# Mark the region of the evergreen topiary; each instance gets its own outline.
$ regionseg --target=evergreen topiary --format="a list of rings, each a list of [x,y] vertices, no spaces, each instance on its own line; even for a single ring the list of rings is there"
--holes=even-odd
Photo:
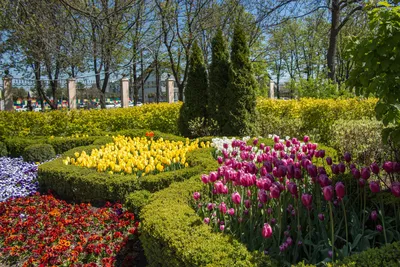
[[[229,60],[229,54],[228,50],[227,43],[223,35],[222,30],[218,30],[216,35],[212,41],[212,62],[210,66],[209,80],[208,101],[208,113],[209,117],[217,122],[219,126],[226,125],[231,106],[227,100],[229,93],[227,86],[228,86],[229,76],[228,78],[230,65]]]
[[[29,162],[43,162],[52,159],[56,157],[56,154],[54,148],[49,144],[36,144],[34,145],[30,145],[25,148],[22,156],[23,156],[24,161]]]
[[[206,110],[207,104],[207,95],[208,81],[207,76],[206,67],[204,63],[204,58],[201,50],[196,41],[195,41],[192,48],[192,52],[190,58],[189,66],[188,79],[187,84],[185,90],[185,101],[181,109],[180,120],[180,130],[182,134],[186,136],[190,135],[189,126],[189,121],[193,120],[197,118],[207,118]]]
[[[256,82],[252,70],[250,59],[249,60],[250,53],[245,32],[242,25],[236,22],[231,47],[231,67],[229,70],[229,78],[227,99],[227,103],[229,103],[229,113],[226,115],[227,119],[225,124],[221,126],[222,134],[229,136],[241,136],[254,134],[255,130],[254,124],[256,120]]]

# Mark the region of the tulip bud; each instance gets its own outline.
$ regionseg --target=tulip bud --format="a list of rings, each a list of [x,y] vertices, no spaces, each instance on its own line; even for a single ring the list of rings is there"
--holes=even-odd
[[[389,161],[385,162],[383,165],[383,169],[388,173],[392,173],[393,171],[393,163]]]
[[[376,229],[378,232],[382,232],[383,230],[383,229],[382,225],[378,224],[376,227]]]
[[[375,210],[371,212],[370,216],[373,221],[376,221],[378,218],[378,214],[376,210]]]
[[[376,193],[380,192],[380,188],[379,183],[375,182],[376,181],[371,181],[369,185],[371,192]]]
[[[266,203],[268,199],[268,196],[266,191],[262,189],[260,190],[259,190],[258,194],[258,198],[261,203]]]
[[[223,231],[224,231],[225,227],[224,225],[220,225],[220,230]]]
[[[205,184],[207,184],[209,181],[209,176],[208,176],[204,174],[203,174],[201,178],[202,182]]]
[[[378,164],[376,163],[372,163],[370,167],[373,173],[377,175],[377,173],[378,175],[380,170]]]
[[[280,189],[276,184],[272,184],[270,188],[270,191],[271,197],[276,199],[280,197],[280,193],[281,193]]]
[[[298,193],[297,186],[295,183],[291,182],[289,183],[288,183],[287,187],[289,192],[296,198],[298,197]]]
[[[306,143],[309,142],[309,136],[304,136],[303,140],[305,144]]]
[[[325,219],[325,218],[324,214],[320,213],[318,214],[318,218],[320,221],[324,221]]]
[[[392,194],[396,197],[400,197],[400,182],[393,182],[391,186],[391,190]]]
[[[276,134],[273,138],[273,139],[275,143],[279,143],[279,138],[280,140],[279,136],[276,136]]]
[[[241,201],[241,197],[239,193],[238,192],[234,192],[233,194],[232,192],[231,198],[232,196],[232,201],[233,203],[238,205],[238,203],[239,205]]]
[[[368,180],[366,179],[370,178],[370,171],[368,167],[365,167],[361,169],[361,176],[364,180]]]
[[[218,179],[218,175],[217,172],[210,172],[209,176],[209,180],[210,182],[214,182]]]
[[[263,143],[261,143],[259,147],[260,150],[264,150],[265,148],[265,144]]]
[[[342,162],[338,164],[339,171],[342,173],[344,173],[346,168],[344,162],[343,164]]]
[[[326,201],[332,201],[333,195],[333,187],[331,186],[325,186],[323,189],[323,194]]]
[[[219,155],[217,159],[219,164],[222,164],[223,162],[223,158],[220,156]]]
[[[332,250],[329,250],[328,253],[328,257],[331,258],[333,257],[333,253]]]
[[[328,157],[327,156],[326,161],[328,165],[332,165],[333,162],[331,157]]]
[[[232,216],[233,216],[235,212],[234,208],[230,208],[228,211],[228,214]]]
[[[287,237],[286,242],[290,247],[293,243],[293,241],[291,237],[289,237],[291,236]]]
[[[209,224],[210,220],[210,219],[211,218],[208,217],[204,218],[203,222],[206,224]]]
[[[225,214],[227,212],[227,208],[225,203],[223,202],[221,202],[220,206],[219,204],[219,209],[221,212],[221,213]]]
[[[251,205],[251,201],[249,200],[245,200],[244,203],[246,208],[249,209]]]
[[[199,192],[194,192],[193,195],[194,200],[196,200],[196,201],[200,199],[200,195],[201,196]]]
[[[359,184],[360,187],[364,187],[366,182],[365,181],[365,180],[361,178],[358,180]]]
[[[332,173],[337,175],[338,173],[339,175],[339,169],[338,165],[334,164],[332,164],[331,167]]]
[[[262,234],[263,238],[269,238],[271,237],[273,233],[272,228],[268,223],[264,223],[264,225],[262,229]]]
[[[349,163],[351,160],[351,154],[347,152],[344,154],[344,160]]]
[[[360,180],[361,175],[360,171],[356,168],[355,168],[351,170],[353,177],[358,180],[359,178]]]
[[[319,150],[318,153],[320,158],[324,158],[325,156],[325,150]]]
[[[308,194],[304,194],[301,196],[301,200],[303,204],[307,209],[311,209],[312,205],[312,195]]]
[[[335,186],[335,188],[336,194],[338,199],[342,199],[344,197],[345,193],[345,187],[343,183],[341,182],[337,182]]]
[[[273,225],[277,223],[275,222],[277,222],[275,218],[273,218],[271,220],[271,224]]]

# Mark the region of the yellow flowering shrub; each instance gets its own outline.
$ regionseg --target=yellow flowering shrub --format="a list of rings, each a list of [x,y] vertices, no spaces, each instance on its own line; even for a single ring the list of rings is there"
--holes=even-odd
[[[102,146],[98,149],[93,149],[90,154],[83,151],[81,153],[75,152],[74,157],[67,157],[64,161],[64,165],[72,165],[96,169],[99,172],[107,172],[110,174],[135,174],[139,177],[149,174],[154,174],[162,172],[180,169],[188,166],[186,159],[186,154],[200,147],[209,147],[211,143],[201,143],[197,140],[191,142],[187,138],[185,142],[181,141],[171,141],[161,138],[154,140],[153,138],[116,136],[112,138],[114,142]]]

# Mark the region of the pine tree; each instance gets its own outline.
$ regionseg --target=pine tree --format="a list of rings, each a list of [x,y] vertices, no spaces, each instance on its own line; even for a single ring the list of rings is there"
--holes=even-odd
[[[249,58],[250,53],[245,32],[242,25],[236,22],[231,47],[231,68],[229,69],[228,98],[227,100],[230,105],[227,123],[222,128],[223,135],[240,136],[254,134],[255,130],[254,126],[256,117],[255,106],[256,108],[256,83]]]
[[[220,127],[226,124],[228,119],[228,115],[230,110],[230,106],[227,101],[229,92],[227,88],[229,79],[228,74],[230,66],[229,61],[229,54],[228,50],[227,43],[223,35],[222,30],[218,30],[216,35],[212,41],[212,62],[210,68],[209,78],[208,105],[208,110],[209,118],[213,119],[217,122]]]
[[[207,74],[206,67],[204,63],[204,58],[201,50],[196,41],[195,41],[192,47],[192,51],[189,62],[189,67],[188,78],[185,90],[185,101],[181,109],[180,120],[180,129],[182,134],[186,136],[190,135],[189,128],[189,121],[193,120],[197,118],[204,118],[205,122],[207,118],[207,103],[208,79]]]

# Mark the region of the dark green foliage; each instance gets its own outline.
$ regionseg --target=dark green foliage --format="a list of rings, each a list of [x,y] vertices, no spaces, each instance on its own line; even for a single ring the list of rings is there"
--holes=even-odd
[[[150,192],[146,190],[138,190],[132,193],[130,193],[126,198],[124,206],[130,211],[134,212],[136,215],[139,214],[141,209],[150,202],[150,200],[151,192]]]
[[[383,3],[381,7],[373,9],[368,13],[369,17],[369,25],[370,31],[355,42],[352,51],[352,60],[355,64],[350,74],[350,77],[347,83],[350,86],[355,88],[358,94],[369,95],[373,95],[379,98],[378,102],[375,109],[378,120],[382,120],[385,126],[393,122],[395,127],[386,129],[384,133],[385,141],[389,138],[393,141],[400,144],[400,83],[399,79],[400,65],[399,61],[400,55],[400,24],[400,6],[391,6],[387,3]]]
[[[49,138],[46,142],[46,143],[51,145],[54,149],[56,153],[56,154],[60,154],[69,150],[75,147],[84,146],[90,145],[91,144],[100,137],[82,137],[78,138],[70,137],[55,137],[53,138]]]
[[[228,86],[229,77],[228,75],[230,66],[229,59],[229,55],[227,43],[223,35],[222,30],[218,30],[216,35],[212,41],[212,61],[210,67],[209,79],[208,102],[208,112],[209,118],[213,118],[217,122],[219,126],[226,124],[231,107],[230,103],[227,101],[229,94],[227,86]]]
[[[179,127],[181,132],[184,136],[190,136],[189,127],[189,121],[193,120],[196,118],[207,118],[206,110],[207,104],[207,99],[208,81],[207,76],[206,67],[204,63],[204,58],[201,50],[196,41],[195,41],[192,48],[192,52],[190,58],[190,63],[187,82],[185,90],[185,101],[181,108],[179,123]]]
[[[24,149],[24,150],[22,155],[25,162],[42,162],[55,158],[56,154],[54,148],[49,144],[36,144],[28,146]]]
[[[229,70],[229,78],[227,100],[229,104],[229,112],[227,115],[227,120],[225,124],[221,125],[222,135],[239,136],[254,134],[255,130],[254,124],[256,120],[256,82],[252,70],[251,63],[249,58],[250,54],[246,35],[242,25],[238,23],[235,25],[231,47],[231,67]]]
[[[0,157],[4,157],[8,155],[7,147],[6,144],[0,141]]]
[[[22,155],[25,148],[31,145],[37,144],[41,144],[45,143],[45,138],[43,137],[25,138],[27,137],[15,137],[11,138],[8,138],[4,140],[5,145],[6,144],[8,152],[10,157],[19,157]]]

